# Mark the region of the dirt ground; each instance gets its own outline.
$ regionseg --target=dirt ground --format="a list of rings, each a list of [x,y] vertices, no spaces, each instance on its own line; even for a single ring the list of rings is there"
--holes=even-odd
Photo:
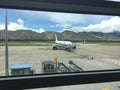
[[[115,69],[120,69],[120,46],[103,46],[96,44],[82,44],[78,46],[77,46],[76,50],[74,50],[70,52],[63,50],[52,50],[52,46],[9,46],[9,72],[10,70],[11,65],[16,64],[32,64],[33,66],[32,68],[36,70],[36,73],[41,73],[41,61],[48,60],[54,60],[54,58],[58,58],[59,62],[62,62],[66,64],[67,66],[68,61],[71,60],[75,62],[75,63],[86,71],[91,70],[98,70]],[[1,46],[0,47],[0,74],[3,75],[5,70],[5,47]],[[94,58],[93,59],[93,60],[90,59]]]

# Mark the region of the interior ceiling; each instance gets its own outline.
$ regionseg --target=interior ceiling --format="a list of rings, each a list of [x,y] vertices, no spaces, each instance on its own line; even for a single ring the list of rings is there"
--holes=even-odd
[[[104,0],[0,0],[0,8],[18,9],[36,10],[47,11],[63,12],[78,13],[82,13],[97,14],[113,15],[120,15],[120,3],[118,2],[112,2]]]

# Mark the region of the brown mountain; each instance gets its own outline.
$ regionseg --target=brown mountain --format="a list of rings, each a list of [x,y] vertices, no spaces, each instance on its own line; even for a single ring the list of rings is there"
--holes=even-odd
[[[105,40],[116,41],[120,41],[120,32],[105,33],[99,32],[80,32],[76,33],[71,31],[65,31],[60,33],[51,31],[47,31],[42,33],[38,33],[34,31],[30,30],[18,30],[16,31],[8,31],[8,38],[11,40],[55,40],[55,32],[57,35],[59,40]],[[0,30],[0,40],[3,40],[5,36],[5,34],[4,30]]]

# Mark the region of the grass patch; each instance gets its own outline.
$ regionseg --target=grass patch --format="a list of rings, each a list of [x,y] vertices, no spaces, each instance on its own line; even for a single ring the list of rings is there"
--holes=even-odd
[[[111,42],[107,43],[109,42],[105,43],[101,43],[101,45],[110,46],[120,46],[120,42],[113,42],[115,43]]]
[[[14,41],[10,42],[12,41],[8,42],[8,46],[51,46],[52,44],[53,43],[49,43],[37,42],[15,42],[17,41],[12,42]],[[6,43],[2,42],[1,41],[0,46],[5,46],[5,44]]]
[[[10,46],[51,46],[56,43],[53,41],[46,41],[48,42],[44,41],[46,42],[42,41],[43,42],[39,41],[9,41],[8,44]],[[109,41],[109,42],[102,41],[104,42],[87,42],[84,44],[98,44],[106,46],[120,46],[120,42],[115,41],[117,42],[110,41],[112,42]],[[0,46],[5,46],[5,42],[0,42]],[[83,43],[81,42],[74,42],[77,46],[77,43]]]
[[[86,42],[86,44],[97,44],[105,46],[120,46],[120,42],[116,41],[117,42],[110,41],[112,42],[108,41],[110,42]]]

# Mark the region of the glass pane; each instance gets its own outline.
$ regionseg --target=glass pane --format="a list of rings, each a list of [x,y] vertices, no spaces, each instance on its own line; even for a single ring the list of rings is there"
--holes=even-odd
[[[5,14],[4,9],[0,9],[0,76],[4,76],[5,74],[5,42],[4,35],[5,31],[4,33],[4,26],[5,28],[4,23],[4,16],[5,18],[4,12]]]
[[[36,74],[51,73],[74,72],[81,72],[86,71],[101,70],[120,69],[120,17],[118,16],[99,15],[87,14],[78,14],[68,13],[48,12],[40,11],[22,10],[8,9],[8,24],[9,54],[9,75],[20,75],[15,72],[20,72],[24,75],[25,74]],[[5,61],[4,54],[4,46],[2,46],[4,37],[5,36],[4,31],[4,9],[0,9],[0,39],[1,44],[0,48],[1,52],[0,57],[1,63],[0,68],[1,73],[5,71],[4,65]]]

